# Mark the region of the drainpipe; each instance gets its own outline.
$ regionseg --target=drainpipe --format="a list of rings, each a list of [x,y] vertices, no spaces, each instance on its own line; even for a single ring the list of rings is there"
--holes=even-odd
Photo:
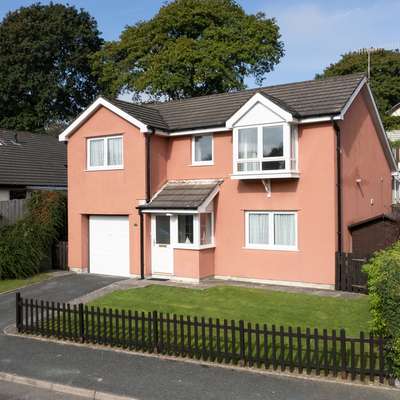
[[[342,179],[341,156],[341,133],[340,128],[336,120],[332,119],[333,126],[336,134],[336,165],[337,169],[336,174],[337,183],[336,181],[337,195],[337,242],[338,256],[338,260],[341,260],[341,257],[343,249],[343,242],[342,231],[343,227],[342,218]],[[336,282],[340,282],[340,277],[336,275]],[[336,270],[336,274],[338,274],[338,270]],[[338,287],[335,288],[338,289]]]
[[[145,200],[147,204],[150,201],[151,193],[151,137],[155,132],[154,127],[149,133],[145,133],[145,165],[146,163],[145,177],[146,195]],[[142,211],[139,207],[140,227],[140,279],[145,279],[144,271],[145,263],[144,240],[144,216]]]

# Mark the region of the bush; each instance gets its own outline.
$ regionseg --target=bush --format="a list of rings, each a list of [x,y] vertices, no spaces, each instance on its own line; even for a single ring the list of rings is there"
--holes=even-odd
[[[387,363],[395,378],[400,378],[400,241],[386,250],[376,253],[372,259],[364,266],[364,270],[368,275],[368,286],[373,328],[374,333],[381,335],[386,339],[386,346],[385,351]]]
[[[16,224],[4,227],[0,231],[0,279],[15,279],[26,278],[39,272],[40,266],[48,254],[50,247],[59,236],[63,230],[65,224],[66,208],[66,196],[60,192],[35,192],[28,201],[28,211],[26,217],[18,221]]]

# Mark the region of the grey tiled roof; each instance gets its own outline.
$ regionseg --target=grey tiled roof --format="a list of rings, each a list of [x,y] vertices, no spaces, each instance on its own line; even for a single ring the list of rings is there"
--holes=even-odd
[[[150,126],[168,131],[174,131],[224,126],[227,119],[231,116],[248,100],[257,92],[261,93],[277,104],[291,113],[296,117],[304,118],[339,114],[364,77],[364,74],[354,74],[273,86],[241,91],[196,97],[182,100],[140,105],[118,100],[113,101],[114,104],[136,118]]]
[[[155,196],[149,203],[140,207],[144,209],[196,209],[203,204],[203,203],[207,198],[220,183],[220,181],[207,181],[203,182],[199,181],[184,181],[178,182],[176,181],[167,183]]]
[[[47,186],[54,186],[67,187],[67,155],[65,143],[60,143],[58,139],[44,134],[37,134],[26,132],[19,132],[0,129],[0,185]]]

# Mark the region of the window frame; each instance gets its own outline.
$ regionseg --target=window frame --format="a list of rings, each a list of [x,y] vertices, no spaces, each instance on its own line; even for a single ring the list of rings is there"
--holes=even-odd
[[[271,174],[276,175],[294,172],[298,174],[298,129],[296,125],[283,122],[242,126],[236,126],[233,130],[233,175],[239,176],[254,175],[266,175]],[[263,157],[263,127],[275,127],[277,126],[282,126],[283,130],[283,156],[273,157]],[[257,130],[257,157],[251,158],[239,158],[239,129],[256,128]],[[255,162],[255,161],[260,163],[260,170],[240,171],[238,169],[238,163],[243,162]],[[285,169],[276,169],[262,170],[262,162],[273,162],[285,161]],[[296,167],[293,170],[292,166]]]
[[[86,171],[107,170],[119,170],[124,169],[124,140],[122,134],[117,134],[115,135],[90,137],[86,138]],[[108,165],[108,141],[112,139],[121,139],[122,146],[121,159],[121,164],[117,165]],[[103,140],[103,144],[104,164],[101,166],[90,166],[90,143],[97,140]]]
[[[290,251],[298,251],[298,211],[278,211],[280,210],[270,211],[252,210],[250,211],[245,211],[245,248],[248,249],[267,250]],[[275,214],[294,215],[295,241],[295,245],[278,245],[274,244],[275,234]],[[269,214],[268,225],[268,232],[269,244],[251,244],[249,241],[249,214]]]
[[[200,215],[204,212],[200,213],[179,213],[171,215],[172,243],[173,248],[180,249],[185,249],[200,250],[215,247],[214,218],[214,211],[206,211],[203,213],[207,213],[211,214],[211,243],[207,244],[200,244]],[[179,243],[179,235],[178,228],[179,230],[178,219],[178,215],[193,215],[193,244]]]
[[[207,166],[214,165],[214,137],[213,133],[207,133],[205,134],[200,134],[192,135],[191,142],[191,148],[192,158],[191,156],[192,162],[191,166]],[[195,148],[196,144],[195,139],[197,137],[201,137],[203,136],[207,136],[211,137],[211,160],[205,161],[196,161],[195,158]]]

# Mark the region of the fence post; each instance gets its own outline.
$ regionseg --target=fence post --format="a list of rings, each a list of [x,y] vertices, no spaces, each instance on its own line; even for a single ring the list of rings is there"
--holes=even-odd
[[[17,292],[16,295],[16,327],[18,332],[20,333],[21,331],[21,326],[23,318],[22,313],[22,307],[21,296],[20,292]]]
[[[246,365],[245,352],[245,347],[244,326],[244,322],[245,321],[241,320],[239,322],[239,365],[242,366]]]
[[[85,335],[84,316],[84,305],[81,303],[79,303],[78,308],[79,326],[79,336],[82,343],[85,341]]]
[[[153,320],[153,345],[154,351],[158,353],[159,351],[159,347],[158,328],[158,315],[157,311],[153,311],[153,316],[152,314]]]

